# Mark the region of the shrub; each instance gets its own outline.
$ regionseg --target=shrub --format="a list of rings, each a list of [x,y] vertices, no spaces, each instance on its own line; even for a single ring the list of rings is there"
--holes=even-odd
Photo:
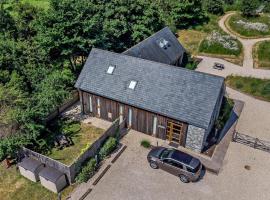
[[[236,82],[235,86],[236,86],[237,89],[239,89],[243,88],[244,85],[240,82]]]
[[[150,141],[144,139],[144,140],[141,141],[141,146],[143,146],[145,148],[150,148],[151,144],[150,145]]]
[[[224,14],[224,1],[222,0],[207,0],[206,3],[206,8],[209,13],[221,15]]]
[[[114,149],[115,151],[116,145],[117,147],[117,142],[116,138],[110,137],[109,137],[101,148],[99,152],[99,156],[102,160],[103,159],[109,155]]]
[[[242,0],[241,10],[243,15],[249,17],[253,17],[257,15],[257,10],[260,4],[261,3],[257,0]]]
[[[270,83],[267,83],[267,84],[263,86],[262,90],[262,94],[265,95],[270,95]]]
[[[81,172],[77,175],[76,180],[76,181],[80,183],[85,182],[87,182],[95,173],[97,167],[97,163],[95,159],[93,158],[91,158],[81,170]]]

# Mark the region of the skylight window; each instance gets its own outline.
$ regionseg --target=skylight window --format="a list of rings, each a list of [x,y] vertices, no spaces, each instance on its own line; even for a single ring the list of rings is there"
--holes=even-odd
[[[112,65],[111,64],[107,70],[107,74],[113,74],[114,70],[115,70],[115,66]]]
[[[168,41],[163,38],[162,37],[159,41],[159,43],[158,43],[161,48],[166,49],[169,47],[170,47],[170,45]]]
[[[129,89],[130,89],[134,90],[137,84],[137,81],[132,80],[129,85]]]

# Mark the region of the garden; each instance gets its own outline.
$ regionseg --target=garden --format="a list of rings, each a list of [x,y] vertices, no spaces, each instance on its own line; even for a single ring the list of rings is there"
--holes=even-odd
[[[264,41],[256,44],[253,50],[254,63],[255,67],[255,68],[259,68],[270,69],[270,41]]]
[[[98,139],[104,132],[104,130],[96,127],[90,124],[73,121],[67,119],[65,120],[61,119],[52,124],[51,129],[48,137],[52,139],[49,141],[49,145],[53,147],[48,151],[47,156],[60,162],[64,164],[69,165],[73,163],[84,151],[90,147],[92,143]],[[54,145],[55,141],[54,138],[58,135],[63,135],[71,141],[69,145],[64,147],[64,148],[58,145]]]
[[[208,14],[208,20],[203,24],[190,29],[178,31],[179,40],[187,50],[187,51],[193,55],[204,55],[222,58],[230,62],[242,65],[243,59],[243,54],[242,52],[243,48],[241,43],[236,39],[227,34],[219,27],[218,22],[220,19],[219,15]]]
[[[250,17],[247,17],[238,13],[237,13],[228,18],[228,20],[224,23],[227,25],[228,29],[240,36],[242,37],[249,38],[253,38],[266,37],[270,36],[270,16],[267,14],[262,14]]]
[[[228,76],[226,79],[226,85],[234,89],[252,96],[261,100],[268,101],[270,101],[270,80],[268,79],[261,79],[250,77],[232,76]]]

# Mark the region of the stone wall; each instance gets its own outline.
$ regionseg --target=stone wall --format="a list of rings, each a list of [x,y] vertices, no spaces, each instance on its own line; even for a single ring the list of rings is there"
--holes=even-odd
[[[185,147],[192,150],[197,152],[201,152],[201,151],[203,147],[204,138],[205,134],[205,129],[199,128],[195,126],[189,124],[187,132],[186,143]]]

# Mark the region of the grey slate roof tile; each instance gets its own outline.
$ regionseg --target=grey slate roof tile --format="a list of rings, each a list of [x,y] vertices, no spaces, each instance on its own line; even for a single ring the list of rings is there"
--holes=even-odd
[[[115,100],[127,104],[172,118],[178,120],[206,129],[208,128],[215,106],[224,83],[224,78],[169,65],[164,64],[112,52],[96,49],[92,49],[84,67],[76,83],[75,87],[79,89]],[[128,89],[128,85],[132,79],[138,82],[135,90]],[[110,65],[115,65],[116,67],[112,75],[105,73]]]
[[[185,50],[175,36],[167,26],[156,33],[152,35],[136,45],[125,51],[123,54],[145,59],[166,64],[172,64],[179,59],[180,55],[181,57],[185,51]],[[164,49],[159,46],[159,42],[162,38],[169,42],[169,47],[166,49]]]

